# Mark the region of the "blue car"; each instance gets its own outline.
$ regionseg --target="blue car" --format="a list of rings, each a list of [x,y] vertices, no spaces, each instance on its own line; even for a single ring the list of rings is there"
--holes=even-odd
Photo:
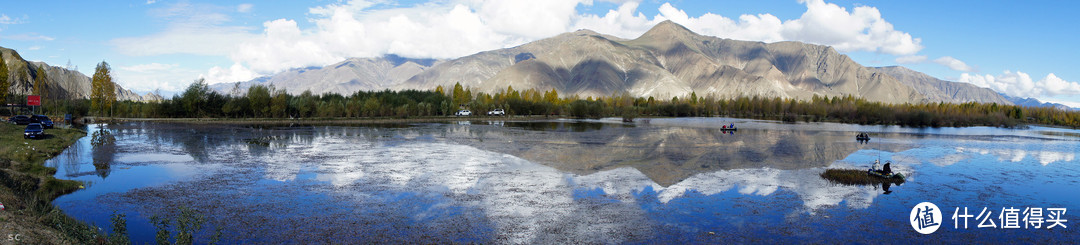
[[[44,137],[44,129],[40,123],[32,123],[28,125],[24,131],[24,139],[35,138],[40,138]]]
[[[9,122],[13,124],[20,125],[27,125],[32,122],[31,118],[27,116],[23,115],[19,115],[9,118]]]
[[[54,123],[51,119],[44,115],[32,115],[30,118],[32,122],[39,123],[46,129],[54,127]]]

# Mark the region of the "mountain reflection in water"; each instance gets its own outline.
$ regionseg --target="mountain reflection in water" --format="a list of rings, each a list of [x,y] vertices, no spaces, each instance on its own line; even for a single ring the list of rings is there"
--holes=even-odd
[[[1002,138],[973,134],[832,124],[791,125],[741,120],[738,134],[724,134],[713,127],[736,119],[654,119],[648,124],[625,124],[606,121],[486,122],[382,126],[247,126],[129,123],[106,126],[117,138],[110,175],[87,175],[92,148],[84,140],[47,164],[61,167],[56,177],[89,181],[88,189],[60,197],[55,203],[71,216],[108,228],[108,217],[116,209],[127,213],[135,241],[153,241],[150,215],[172,213],[182,205],[208,214],[210,227],[224,227],[227,240],[236,242],[407,241],[458,242],[554,243],[576,242],[607,243],[654,241],[714,242],[725,241],[801,241],[774,234],[801,229],[800,237],[825,241],[855,241],[859,235],[835,236],[850,228],[841,226],[901,217],[871,227],[886,230],[911,229],[904,221],[910,205],[941,188],[971,189],[975,186],[993,185],[954,197],[970,201],[997,189],[1021,196],[1016,190],[1043,184],[1001,183],[990,172],[1033,161],[1050,168],[1021,168],[1016,174],[1045,175],[1058,182],[1075,178],[1074,141],[1051,139],[1062,144],[1034,145],[1029,135]],[[882,199],[883,186],[846,186],[829,183],[817,176],[828,167],[864,168],[874,159],[893,160],[896,170],[912,176],[907,185],[889,187],[890,196]],[[971,163],[988,157],[1002,161],[983,170],[972,171]],[[856,144],[855,132],[876,132],[870,144]],[[1054,199],[1052,194],[1046,203],[1058,205],[1078,204],[1075,199]],[[1045,188],[1025,195],[1047,195],[1061,190]],[[967,173],[983,182],[954,181]],[[1003,148],[1018,142],[1033,145],[1025,148]],[[707,231],[720,231],[728,236],[709,236]]]

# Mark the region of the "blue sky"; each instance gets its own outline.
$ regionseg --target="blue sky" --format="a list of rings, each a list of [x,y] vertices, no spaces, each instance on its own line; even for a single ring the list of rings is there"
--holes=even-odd
[[[832,1],[810,0],[714,1],[597,0],[503,1],[469,0],[409,1],[198,1],[144,0],[136,1],[7,1],[0,10],[0,46],[17,50],[25,58],[63,67],[69,61],[86,74],[101,60],[109,62],[119,85],[144,93],[158,89],[166,96],[182,89],[196,78],[203,77],[212,83],[241,81],[291,68],[332,64],[350,57],[371,57],[390,53],[419,58],[454,58],[486,50],[508,47],[582,28],[632,39],[663,19],[671,19],[701,34],[736,39],[766,41],[794,40],[833,46],[865,66],[902,65],[946,80],[968,82],[1012,95],[1080,106],[1080,72],[1073,68],[1080,64],[1079,32],[1072,26],[1080,20],[1074,13],[1080,3],[1069,1]]]

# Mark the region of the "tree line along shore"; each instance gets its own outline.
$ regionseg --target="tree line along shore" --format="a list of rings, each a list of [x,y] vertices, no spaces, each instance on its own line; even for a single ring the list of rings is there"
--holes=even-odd
[[[1047,107],[1031,107],[970,102],[959,104],[948,103],[886,104],[852,96],[815,96],[808,100],[754,97],[719,98],[691,93],[687,96],[670,98],[634,97],[626,93],[594,98],[574,95],[562,96],[554,89],[546,91],[534,89],[516,90],[511,86],[494,93],[475,92],[459,83],[452,88],[437,87],[429,91],[409,90],[357,91],[350,94],[327,93],[317,94],[307,91],[295,95],[273,86],[253,85],[245,89],[236,85],[230,92],[222,93],[210,88],[203,79],[197,79],[184,90],[169,99],[145,102],[117,101],[110,65],[103,61],[96,66],[91,82],[91,94],[88,99],[51,99],[40,86],[45,86],[48,77],[40,76],[40,82],[35,81],[34,92],[41,96],[44,111],[51,115],[63,115],[132,118],[160,118],[291,119],[330,118],[405,118],[451,116],[460,110],[469,110],[482,115],[494,109],[503,109],[507,115],[534,115],[584,118],[621,117],[631,120],[636,117],[698,117],[721,116],[772,120],[814,122],[832,122],[920,127],[953,127],[976,126],[1011,127],[1029,124],[1038,124],[1080,128],[1080,113]],[[7,103],[25,103],[26,95],[6,95],[1,97]]]
[[[107,102],[100,98],[56,101],[46,104],[45,111],[57,114],[127,118],[204,118],[227,119],[306,119],[415,118],[453,116],[457,111],[465,109],[481,115],[495,109],[504,109],[506,115],[571,117],[580,118],[621,117],[628,119],[639,117],[705,117],[718,116],[801,122],[834,122],[879,125],[898,125],[914,127],[955,127],[976,126],[1013,127],[1030,124],[1040,124],[1075,128],[1080,127],[1080,113],[1047,107],[1029,107],[969,102],[961,104],[941,103],[901,104],[887,104],[849,96],[840,97],[816,96],[809,100],[751,97],[720,99],[709,96],[701,97],[692,92],[689,96],[668,98],[634,97],[627,94],[597,97],[560,96],[557,90],[541,91],[530,89],[519,91],[511,87],[495,93],[473,92],[459,84],[449,90],[441,86],[429,91],[408,90],[398,91],[358,91],[348,95],[334,93],[314,94],[308,91],[295,95],[272,86],[254,85],[245,90],[237,89],[230,93],[218,93],[201,80],[197,80],[180,93],[167,100],[146,102],[120,101]]]

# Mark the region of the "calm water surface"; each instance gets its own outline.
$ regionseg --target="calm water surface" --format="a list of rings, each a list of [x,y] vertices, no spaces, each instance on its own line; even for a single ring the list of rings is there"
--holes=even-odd
[[[54,203],[72,217],[106,228],[113,213],[126,213],[130,232],[137,243],[154,241],[150,216],[175,216],[181,206],[196,209],[208,218],[197,239],[205,242],[214,229],[221,228],[228,243],[492,242],[499,243],[667,243],[675,242],[744,243],[806,242],[914,242],[995,243],[1004,241],[1039,243],[1080,241],[1080,168],[1080,131],[1035,127],[1029,129],[967,128],[920,129],[836,124],[792,124],[725,118],[679,118],[624,124],[614,120],[560,120],[539,122],[479,121],[450,123],[343,126],[270,126],[131,123],[90,126],[89,131],[108,130],[116,143],[93,147],[90,135],[46,164],[58,169],[56,177],[85,181],[87,188],[58,198]],[[874,159],[894,161],[894,170],[909,176],[907,183],[899,186],[851,186],[832,184],[818,176],[827,168],[867,168]],[[1064,229],[1000,229],[999,211],[1010,208],[1066,208]],[[907,220],[913,207],[920,202],[932,202],[943,209],[940,229],[931,235],[918,234]],[[975,216],[986,207],[998,228],[979,228],[975,217],[954,229],[953,213],[958,206]],[[854,142],[856,132],[870,132],[872,140],[864,145]],[[736,123],[740,130],[732,134],[719,131],[719,124]]]

